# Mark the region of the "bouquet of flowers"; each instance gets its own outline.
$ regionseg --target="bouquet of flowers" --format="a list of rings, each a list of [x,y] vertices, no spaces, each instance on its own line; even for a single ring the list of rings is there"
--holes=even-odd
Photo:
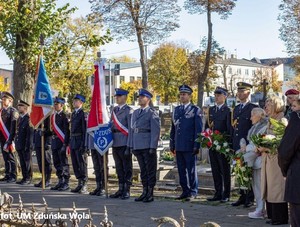
[[[238,183],[240,189],[246,190],[251,189],[252,173],[252,167],[248,167],[244,162],[243,157],[243,152],[239,152],[241,153],[237,153],[232,157],[235,162],[235,164],[233,168],[233,172],[235,176]]]
[[[197,140],[195,141],[200,143],[202,148],[205,148],[212,149],[218,152],[223,154],[227,157],[230,157],[230,152],[231,150],[227,141],[228,140],[226,135],[221,133],[217,130],[212,131],[211,129],[206,129],[205,131],[199,134]]]
[[[256,145],[254,146],[267,148],[269,149],[268,153],[273,154],[277,154],[277,149],[279,145],[284,134],[284,133],[286,126],[281,122],[271,118],[269,120],[271,124],[273,127],[273,131],[275,135],[270,135],[262,134],[252,135],[250,138],[250,140]]]

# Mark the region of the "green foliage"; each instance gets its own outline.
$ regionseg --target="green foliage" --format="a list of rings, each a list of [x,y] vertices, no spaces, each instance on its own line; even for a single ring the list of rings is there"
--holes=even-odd
[[[162,155],[162,160],[167,161],[174,161],[174,155],[170,152],[164,152]]]
[[[134,95],[138,90],[139,89],[141,88],[141,80],[137,80],[132,82],[127,83],[125,82],[121,83],[121,84],[120,88],[124,89],[128,91],[129,91],[128,97],[127,99],[127,103],[130,104],[134,104],[135,101],[134,98],[135,95]]]
[[[110,58],[111,62],[118,63],[132,63],[137,62],[135,58],[130,58],[132,57],[125,55],[121,55],[123,56],[115,57],[114,56]]]
[[[300,53],[300,32],[299,28],[300,24],[300,16],[299,18],[300,5],[298,0],[282,0],[282,3],[279,5],[279,9],[281,12],[278,18],[281,24],[281,26],[279,30],[280,32],[280,38],[285,42],[286,48],[288,53],[292,55],[299,55]]]
[[[51,36],[61,29],[62,26],[66,20],[75,10],[75,8],[70,8],[68,4],[60,8],[56,8],[56,4],[54,0],[39,0],[35,1],[27,0],[21,0],[15,1],[9,0],[7,1],[1,1],[0,6],[0,45],[11,60],[17,60],[28,67],[31,72],[35,71],[36,58],[40,53],[40,36],[42,35],[46,38]]]
[[[170,102],[175,102],[178,98],[178,86],[184,83],[189,82],[189,71],[188,58],[185,49],[171,43],[166,43],[168,44],[163,44],[154,51],[152,56],[149,62],[149,83],[155,92],[161,96],[163,103],[167,104]]]

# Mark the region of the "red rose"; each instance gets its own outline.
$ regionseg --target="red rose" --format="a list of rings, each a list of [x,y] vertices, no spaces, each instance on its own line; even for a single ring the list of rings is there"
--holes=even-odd
[[[208,141],[207,144],[208,147],[210,148],[212,146],[212,142]]]
[[[218,135],[219,133],[220,135],[220,131],[216,130],[213,132]]]

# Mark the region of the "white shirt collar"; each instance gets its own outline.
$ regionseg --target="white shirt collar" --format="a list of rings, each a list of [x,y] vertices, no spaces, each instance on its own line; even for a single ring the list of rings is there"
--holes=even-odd
[[[191,103],[190,102],[186,104],[182,104],[184,107],[185,110]]]
[[[122,105],[118,105],[120,111],[126,104],[126,103]]]
[[[216,103],[217,108],[220,109],[221,109],[224,104],[225,103],[218,105]]]

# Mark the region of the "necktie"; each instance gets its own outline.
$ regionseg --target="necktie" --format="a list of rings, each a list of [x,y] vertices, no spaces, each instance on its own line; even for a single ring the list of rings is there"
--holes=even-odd
[[[118,105],[115,109],[115,113],[118,113],[120,109]]]
[[[143,111],[143,109],[140,109],[139,115],[141,115]]]
[[[244,104],[240,104],[240,110],[242,110],[244,106]]]

